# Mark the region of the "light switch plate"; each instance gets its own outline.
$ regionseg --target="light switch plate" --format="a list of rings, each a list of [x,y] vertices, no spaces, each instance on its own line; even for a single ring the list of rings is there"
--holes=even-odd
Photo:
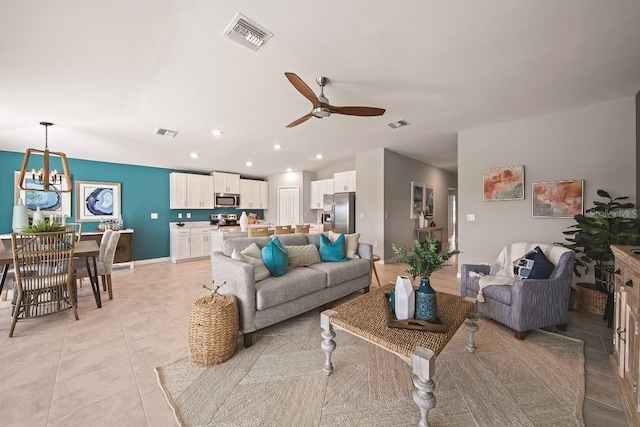
[[[182,219],[182,213],[178,213],[177,215],[178,219]]]
[[[191,213],[187,213],[186,216],[187,219],[190,219],[191,217]]]
[[[475,219],[475,214],[467,214],[466,217],[467,221],[475,221],[476,217]]]
[[[158,219],[158,213],[151,213],[151,219]]]

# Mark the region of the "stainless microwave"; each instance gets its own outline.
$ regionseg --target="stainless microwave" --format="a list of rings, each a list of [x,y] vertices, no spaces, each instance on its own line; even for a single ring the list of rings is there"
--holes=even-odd
[[[215,208],[236,208],[240,206],[240,194],[220,193],[215,193]]]

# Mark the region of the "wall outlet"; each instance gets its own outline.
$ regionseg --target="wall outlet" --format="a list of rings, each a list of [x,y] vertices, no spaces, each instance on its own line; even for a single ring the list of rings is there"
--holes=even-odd
[[[466,217],[467,221],[475,221],[476,217],[475,218],[475,214],[467,214]]]
[[[150,217],[152,218],[150,219],[158,219],[158,213],[151,213]]]
[[[363,219],[364,217],[364,213],[360,213],[360,218]]]
[[[191,218],[191,213],[186,213],[186,218],[189,219]]]
[[[374,241],[373,243],[373,247],[376,248],[377,246],[377,241]]]
[[[182,213],[178,213],[177,215],[178,219],[182,219]]]

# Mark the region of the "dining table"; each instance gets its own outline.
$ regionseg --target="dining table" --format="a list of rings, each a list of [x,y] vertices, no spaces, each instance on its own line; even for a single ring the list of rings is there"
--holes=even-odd
[[[74,258],[85,260],[87,270],[97,307],[101,309],[101,299],[98,278],[96,257],[98,257],[100,250],[97,242],[93,240],[82,240],[74,242]],[[2,266],[2,276],[0,280],[0,294],[2,293],[8,272],[9,268],[13,265],[13,250],[9,248],[0,252],[0,266]]]

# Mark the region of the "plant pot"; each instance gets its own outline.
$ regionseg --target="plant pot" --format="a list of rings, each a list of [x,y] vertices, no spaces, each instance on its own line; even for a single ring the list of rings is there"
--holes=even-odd
[[[578,283],[576,287],[577,293],[577,310],[599,315],[603,315],[605,310],[607,298],[608,294],[597,290],[595,284],[587,283]]]

